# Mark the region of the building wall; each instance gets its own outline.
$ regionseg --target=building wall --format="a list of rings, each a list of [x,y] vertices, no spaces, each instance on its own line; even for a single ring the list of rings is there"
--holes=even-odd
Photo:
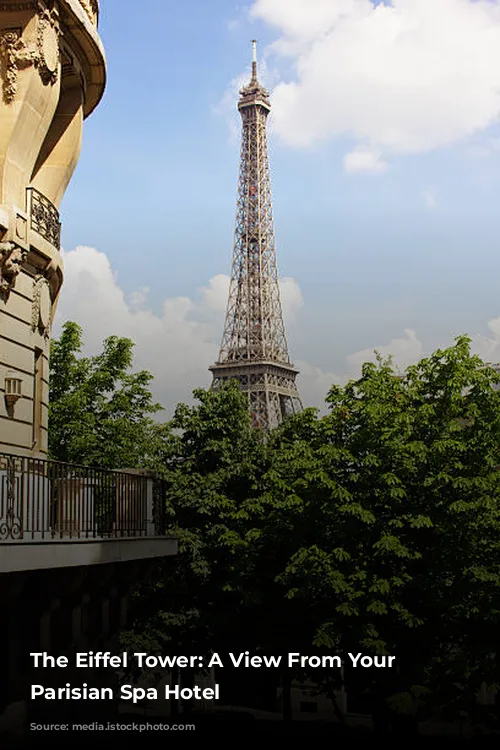
[[[0,372],[0,452],[40,456],[47,454],[49,352],[51,327],[63,281],[63,267],[60,251],[60,227],[59,206],[79,158],[83,121],[98,104],[105,86],[105,57],[97,31],[98,0],[35,0],[20,2],[13,0],[1,3],[0,18]]]
[[[37,452],[44,454],[47,448],[49,339],[32,329],[31,321],[33,306],[35,276],[24,270],[20,275],[7,303],[1,308],[0,323],[0,392],[3,396],[0,402],[0,452],[14,453]],[[22,379],[22,397],[10,410],[5,400],[5,378],[9,372],[13,372]],[[40,351],[41,378],[42,388],[40,393],[35,391],[35,361]],[[38,408],[40,417],[35,419]]]
[[[0,654],[0,746],[5,736],[24,731],[31,721],[63,723],[66,719],[78,721],[78,716],[70,713],[84,707],[77,702],[38,702],[30,700],[31,684],[42,684],[47,687],[63,687],[67,681],[76,686],[86,682],[93,687],[106,686],[115,688],[112,670],[74,668],[74,652],[102,651],[121,652],[117,634],[127,626],[130,594],[136,583],[155,573],[158,564],[157,560],[139,560],[90,566],[0,574],[0,596],[4,606],[0,627],[0,640],[10,646]],[[69,664],[65,670],[34,668],[29,653],[45,652],[55,656],[68,656]],[[98,705],[93,701],[90,713],[93,721],[98,720]],[[105,701],[100,707],[109,716],[113,708]]]

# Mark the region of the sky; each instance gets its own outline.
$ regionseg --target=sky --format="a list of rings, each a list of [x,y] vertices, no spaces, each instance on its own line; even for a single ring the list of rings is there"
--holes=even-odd
[[[108,59],[108,82],[102,103],[85,122],[81,158],[61,206],[65,280],[52,333],[57,336],[64,321],[73,320],[84,326],[87,353],[96,353],[106,335],[127,336],[135,341],[135,369],[149,369],[155,377],[153,391],[170,415],[178,401],[190,402],[193,388],[210,386],[209,367],[217,358],[224,318],[233,242],[239,148],[238,88],[249,79],[252,39],[258,39],[260,78],[272,93],[269,138],[277,251],[285,320],[292,360],[300,370],[298,385],[305,405],[322,407],[329,385],[357,376],[362,362],[374,359],[374,350],[391,355],[401,369],[465,333],[473,339],[473,349],[487,361],[500,361],[500,0],[248,0],[183,0],[101,0],[100,32]]]

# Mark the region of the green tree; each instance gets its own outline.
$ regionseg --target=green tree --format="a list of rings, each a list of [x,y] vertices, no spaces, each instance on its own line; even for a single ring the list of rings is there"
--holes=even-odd
[[[500,576],[499,491],[500,399],[498,373],[470,353],[470,340],[462,336],[447,350],[437,352],[398,376],[389,360],[363,366],[362,377],[344,387],[334,386],[327,397],[331,412],[321,420],[305,412],[276,433],[271,480],[278,520],[269,515],[270,533],[274,533],[278,522],[290,524],[290,507],[300,514],[302,539],[279,580],[287,586],[289,595],[315,614],[316,623],[315,644],[338,652],[394,654],[399,670],[351,670],[347,677],[389,699],[392,706],[411,714],[422,702],[444,704],[473,702],[481,682],[497,680],[497,663],[490,655],[498,650]]]
[[[82,356],[83,330],[74,322],[67,322],[63,327],[60,337],[52,341],[50,367],[49,448],[50,457],[62,461],[111,469],[124,468],[156,468],[163,439],[163,427],[152,418],[162,407],[154,402],[150,389],[151,375],[146,371],[131,373],[134,343],[129,339],[112,336],[105,340],[101,354],[88,357]]]
[[[451,348],[439,351],[398,376],[389,360],[363,366],[361,378],[332,388],[327,398],[331,412],[321,419],[315,410],[307,410],[287,421],[264,442],[250,424],[246,399],[235,383],[217,392],[196,391],[197,406],[180,405],[171,423],[165,428],[162,457],[172,532],[180,541],[180,557],[165,564],[163,575],[146,586],[138,596],[135,628],[128,638],[147,640],[147,650],[200,653],[257,650],[265,653],[342,654],[348,667],[345,672],[309,669],[281,673],[285,688],[293,677],[310,677],[335,700],[335,691],[345,680],[348,692],[365,691],[377,717],[390,710],[415,719],[423,708],[472,705],[480,684],[497,680],[498,622],[500,615],[500,554],[499,489],[500,399],[498,373],[470,353],[470,340],[461,336]],[[398,669],[349,669],[348,652],[396,656]]]
[[[276,688],[281,680],[286,701],[294,672],[286,668],[287,652],[303,649],[302,653],[309,653],[314,634],[314,619],[301,601],[286,597],[287,587],[277,579],[300,545],[302,517],[295,498],[282,500],[272,489],[274,475],[273,441],[267,441],[251,425],[247,399],[235,382],[216,392],[198,390],[194,393],[199,403],[192,407],[180,404],[169,427],[164,449],[166,494],[171,516],[169,532],[179,540],[179,556],[171,563],[165,563],[162,576],[144,584],[136,599],[134,628],[123,636],[123,645],[153,652],[188,653],[207,656],[213,651],[223,653],[247,651],[282,656],[284,668],[274,672],[267,670],[249,673],[235,672],[235,691],[244,701],[244,684],[248,687],[255,676],[253,700],[267,691],[269,708],[276,696]],[[283,710],[289,719],[290,704]],[[226,679],[230,670],[226,667],[223,674]]]
[[[204,655],[220,647],[225,653],[232,642],[246,642],[249,647],[254,640],[243,614],[246,598],[251,594],[246,590],[243,575],[243,561],[249,543],[249,516],[252,505],[260,495],[260,485],[266,453],[264,442],[251,425],[246,398],[234,382],[217,392],[198,390],[193,393],[198,402],[193,406],[179,405],[172,420],[165,429],[162,476],[165,483],[166,500],[170,515],[169,533],[179,540],[179,553],[173,565],[165,563],[162,577],[145,584],[138,593],[134,631],[124,636],[127,643],[146,639],[151,650]]]

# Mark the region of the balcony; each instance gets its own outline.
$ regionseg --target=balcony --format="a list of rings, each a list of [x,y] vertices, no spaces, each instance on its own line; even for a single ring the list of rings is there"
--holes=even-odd
[[[56,567],[69,567],[162,557],[176,554],[177,542],[165,535],[165,503],[164,484],[154,475],[147,472],[102,470],[42,459],[0,454],[0,573]]]
[[[30,228],[42,237],[54,247],[60,251],[61,239],[61,224],[58,210],[44,195],[34,188],[27,188],[27,198],[28,214],[30,218]]]

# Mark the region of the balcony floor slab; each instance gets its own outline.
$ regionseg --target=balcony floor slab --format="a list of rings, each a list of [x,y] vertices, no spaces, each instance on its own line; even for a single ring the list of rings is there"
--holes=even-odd
[[[159,558],[176,555],[178,544],[175,539],[164,537],[127,537],[129,538],[97,539],[77,539],[65,540],[0,542],[0,573],[7,573],[32,570],[73,567],[106,564]]]

